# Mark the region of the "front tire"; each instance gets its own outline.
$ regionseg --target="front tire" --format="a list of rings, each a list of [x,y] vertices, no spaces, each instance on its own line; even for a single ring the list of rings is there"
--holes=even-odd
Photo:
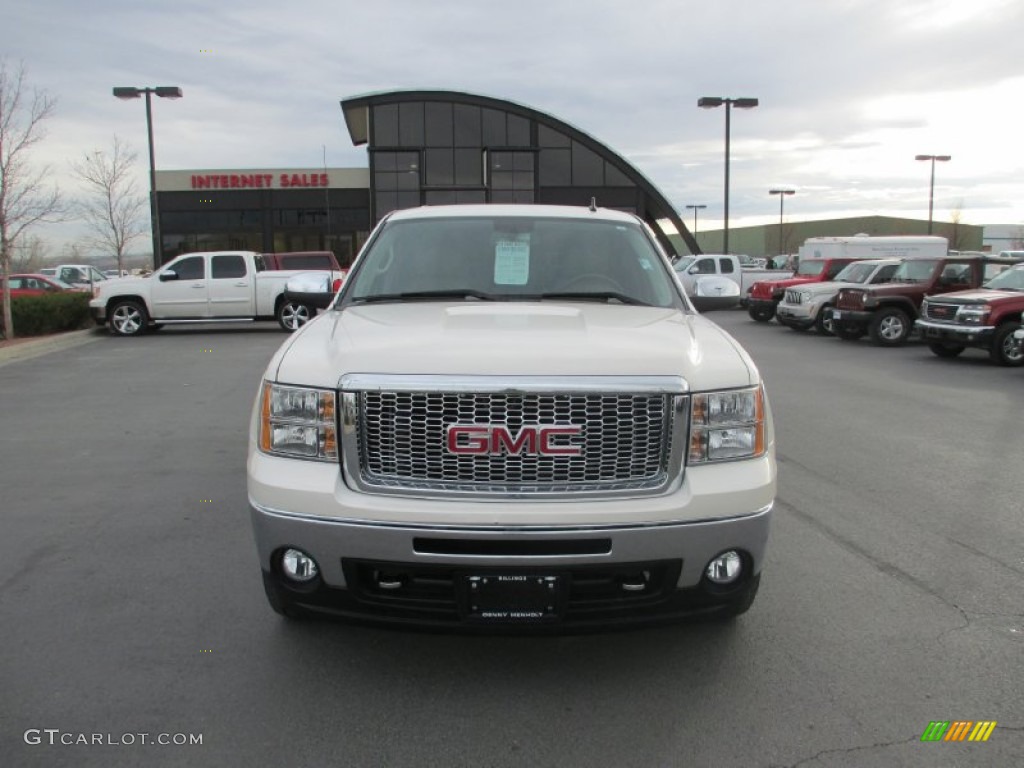
[[[769,322],[775,314],[774,307],[755,306],[751,305],[748,309],[749,316],[754,320],[758,322]]]
[[[294,332],[310,321],[315,315],[315,310],[307,305],[286,299],[279,306],[276,314],[278,322],[283,329],[290,332]]]
[[[1002,323],[995,331],[990,349],[990,356],[993,361],[1000,365],[1012,367],[1018,367],[1024,364],[1024,343],[1018,342],[1013,336],[1014,332],[1021,327],[1018,323]]]
[[[930,343],[929,348],[933,354],[943,358],[954,358],[958,356],[965,350],[965,346],[940,343]]]
[[[814,323],[815,330],[821,335],[826,336],[830,336],[834,335],[834,323],[831,316],[831,307],[826,305],[820,309]]]
[[[109,326],[112,333],[119,336],[133,336],[142,334],[146,330],[148,322],[148,315],[144,306],[140,302],[133,300],[124,300],[116,303],[109,308]]]
[[[844,341],[853,341],[862,338],[865,334],[864,330],[859,327],[851,328],[838,323],[833,322],[833,335]]]
[[[894,307],[881,309],[875,313],[870,323],[869,332],[872,342],[877,345],[890,347],[903,345],[909,336],[912,326],[912,321],[904,310]]]

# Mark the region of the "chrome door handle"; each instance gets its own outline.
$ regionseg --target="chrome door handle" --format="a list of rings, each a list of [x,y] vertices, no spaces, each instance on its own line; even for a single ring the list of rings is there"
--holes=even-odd
[[[248,283],[243,281],[244,282],[237,282],[235,283],[235,287],[247,287]]]

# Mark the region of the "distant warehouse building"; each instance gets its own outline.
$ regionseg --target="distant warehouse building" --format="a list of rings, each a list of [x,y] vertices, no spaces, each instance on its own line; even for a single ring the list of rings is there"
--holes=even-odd
[[[778,223],[747,227],[729,227],[730,250],[734,253],[756,256],[772,256],[795,253],[809,237],[852,236],[863,233],[872,236],[928,235],[928,221],[924,220],[876,216],[824,220],[784,222],[781,231]],[[962,251],[979,251],[988,249],[983,246],[984,227],[969,224],[934,221],[932,234],[947,238],[950,249]],[[697,234],[697,240],[702,252],[717,253],[722,249],[722,230],[708,230]]]
[[[352,143],[367,146],[369,168],[327,168],[159,171],[156,175],[157,203],[164,262],[186,251],[238,249],[261,251],[334,250],[342,264],[349,264],[377,221],[391,211],[408,207],[462,203],[534,203],[588,205],[593,198],[599,206],[632,212],[646,221],[667,250],[678,253],[697,252],[697,243],[667,199],[638,169],[605,145],[580,130],[532,108],[494,98],[449,91],[387,91],[345,99],[340,104]]]

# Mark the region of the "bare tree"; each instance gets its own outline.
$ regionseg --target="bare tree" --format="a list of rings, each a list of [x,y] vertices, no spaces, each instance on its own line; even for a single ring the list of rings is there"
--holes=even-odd
[[[83,161],[71,164],[74,175],[86,185],[87,197],[78,203],[78,208],[93,234],[92,244],[103,253],[115,256],[119,273],[124,267],[124,255],[129,244],[146,231],[141,215],[147,199],[138,192],[133,172],[138,154],[114,135],[111,154],[100,151],[85,155]]]
[[[1011,249],[1018,250],[1024,250],[1024,226],[1019,226],[1016,230],[1013,238],[1011,242]]]
[[[966,250],[969,243],[969,232],[964,228],[963,221],[962,202],[956,205],[951,211],[949,224],[943,227],[947,237],[949,249],[959,251]]]
[[[59,220],[65,213],[58,187],[44,188],[49,168],[33,169],[29,162],[31,149],[45,136],[41,125],[54,113],[55,101],[44,91],[28,88],[24,63],[10,70],[5,59],[0,59],[0,273],[4,277],[2,294],[4,327],[7,338],[13,338],[15,330],[12,322],[9,280],[11,261],[19,240],[28,228],[38,223]]]
[[[11,273],[18,273],[35,272],[46,262],[49,256],[49,249],[43,239],[39,236],[30,234],[23,238],[13,249],[10,265]]]

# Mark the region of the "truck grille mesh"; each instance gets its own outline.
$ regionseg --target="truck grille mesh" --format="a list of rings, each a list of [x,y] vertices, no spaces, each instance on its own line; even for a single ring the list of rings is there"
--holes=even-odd
[[[358,393],[359,463],[363,481],[371,486],[502,493],[532,493],[656,487],[665,482],[671,443],[671,396],[663,394],[562,394],[374,391]],[[570,442],[581,447],[580,456],[549,456],[525,451],[514,455],[505,450],[481,455],[457,455],[447,451],[447,427],[454,425],[501,425],[515,436],[524,425],[579,425],[582,433]]]
[[[794,290],[787,290],[785,293],[785,302],[789,304],[800,305],[802,302],[802,296],[798,291]]]
[[[956,316],[960,306],[955,304],[934,303],[930,302],[926,306],[926,319],[935,320],[945,322],[955,322]]]

